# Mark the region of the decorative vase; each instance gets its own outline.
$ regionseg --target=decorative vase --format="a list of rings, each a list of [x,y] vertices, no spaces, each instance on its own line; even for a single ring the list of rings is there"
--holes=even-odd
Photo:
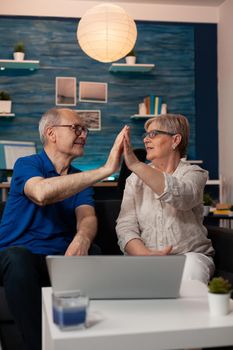
[[[126,56],[125,59],[127,64],[128,64],[132,65],[136,63],[136,56]]]
[[[145,116],[146,114],[146,107],[145,103],[140,103],[139,106],[139,115],[141,115]]]
[[[161,109],[161,115],[166,114],[167,114],[167,104],[163,103],[162,102]]]
[[[230,297],[231,293],[222,294],[212,293],[209,292],[208,295],[208,299],[210,314],[214,316],[219,316],[228,314],[230,310]]]
[[[204,216],[208,216],[208,215],[210,211],[210,206],[204,205],[203,208],[203,214]]]
[[[10,100],[0,100],[0,113],[5,114],[3,113],[7,114],[11,113],[11,109],[12,101]]]
[[[13,54],[14,60],[19,61],[23,61],[24,59],[25,53],[23,52],[14,52]]]

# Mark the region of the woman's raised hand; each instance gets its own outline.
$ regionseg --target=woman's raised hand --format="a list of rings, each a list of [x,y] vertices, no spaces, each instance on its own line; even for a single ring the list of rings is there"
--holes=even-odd
[[[134,153],[133,150],[131,143],[130,136],[130,127],[126,126],[126,128],[124,138],[124,156],[125,162],[128,168],[132,171],[134,171],[134,166],[138,164],[140,162]]]

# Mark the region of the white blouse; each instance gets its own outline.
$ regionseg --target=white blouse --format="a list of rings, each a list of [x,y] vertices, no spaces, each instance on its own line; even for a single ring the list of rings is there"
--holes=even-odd
[[[208,176],[208,172],[200,167],[181,160],[177,168],[173,174],[164,173],[165,179],[165,188],[162,194],[158,195],[149,188],[142,180],[132,173],[127,179],[120,213],[117,222],[116,228],[119,246],[123,252],[126,245],[129,241],[135,238],[140,238],[149,249],[160,249],[171,245],[173,249],[171,254],[183,254],[189,252],[197,252],[212,256],[214,252],[211,242],[207,237],[207,230],[203,224],[203,192]]]

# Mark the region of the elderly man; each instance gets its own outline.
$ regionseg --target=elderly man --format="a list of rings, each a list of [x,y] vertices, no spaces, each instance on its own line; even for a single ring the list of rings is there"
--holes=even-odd
[[[118,169],[122,150],[125,128],[120,132],[116,139],[105,165],[95,170],[81,172],[70,165],[72,160],[83,155],[88,131],[75,111],[68,109],[59,109],[53,108],[43,115],[39,123],[40,137],[44,147],[41,153],[18,159],[15,165],[8,199],[0,227],[0,283],[5,287],[6,297],[11,311],[24,340],[24,348],[28,350],[41,350],[41,287],[49,284],[45,256],[49,254],[84,255],[91,253],[92,248],[91,244],[96,233],[97,225],[92,194],[92,190],[88,187],[116,171]]]

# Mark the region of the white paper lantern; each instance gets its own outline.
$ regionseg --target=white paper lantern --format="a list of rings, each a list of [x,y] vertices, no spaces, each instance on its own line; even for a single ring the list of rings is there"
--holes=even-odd
[[[77,32],[77,37],[80,47],[87,55],[96,60],[102,62],[111,62],[116,61],[124,57],[128,52],[132,50],[135,44],[137,36],[137,29],[134,20],[120,7],[114,4],[104,3],[92,8],[86,12],[79,22]]]

